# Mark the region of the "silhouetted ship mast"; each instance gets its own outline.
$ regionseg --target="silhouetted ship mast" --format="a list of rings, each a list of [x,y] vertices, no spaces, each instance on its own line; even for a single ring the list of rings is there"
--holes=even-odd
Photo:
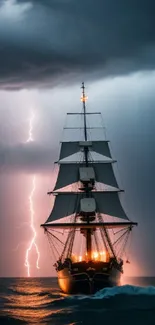
[[[123,261],[122,257],[125,251],[130,233],[133,227],[136,223],[130,221],[121,204],[119,195],[122,191],[119,187],[113,169],[113,165],[116,161],[112,159],[108,140],[91,140],[88,134],[88,130],[100,128],[98,126],[92,127],[87,127],[87,116],[92,115],[100,115],[100,112],[86,112],[86,99],[84,82],[82,85],[82,93],[81,100],[83,104],[83,109],[81,113],[68,113],[68,115],[83,116],[83,126],[78,128],[83,129],[83,141],[63,141],[61,144],[60,156],[58,161],[59,169],[57,180],[53,191],[47,193],[55,196],[55,200],[53,209],[45,224],[40,225],[45,229],[51,248],[58,256],[55,266],[58,276],[58,282],[61,289],[67,293],[84,293],[89,294],[108,286],[118,285],[120,280],[121,273],[123,273]],[[81,243],[81,235],[85,240],[82,255],[74,254],[74,252]],[[65,243],[60,239],[59,230],[60,228],[64,229],[65,235]],[[66,190],[64,188],[72,184],[76,184],[76,190]],[[62,244],[61,252],[58,251],[57,244]],[[78,241],[76,242],[77,233],[79,233]],[[73,126],[66,129],[75,129]],[[66,221],[60,222],[63,217]],[[67,216],[70,216],[70,223],[68,220]],[[77,153],[81,155],[77,159]],[[73,159],[76,153],[76,160]],[[106,220],[109,216],[110,220]],[[68,160],[68,157],[73,160]]]

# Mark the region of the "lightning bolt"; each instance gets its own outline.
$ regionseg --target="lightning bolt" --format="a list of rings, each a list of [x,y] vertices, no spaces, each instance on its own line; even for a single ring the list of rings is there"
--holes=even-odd
[[[36,243],[36,239],[37,235],[34,224],[34,218],[35,214],[33,200],[34,195],[36,187],[36,176],[34,175],[32,179],[32,189],[29,196],[29,200],[30,218],[30,227],[32,231],[32,239],[26,251],[25,261],[25,265],[27,269],[27,276],[30,277],[30,268],[29,255],[31,251],[31,250],[34,246],[36,251],[37,257],[36,264],[36,268],[39,269],[39,265],[40,253],[38,247]],[[32,111],[29,122],[29,133],[28,138],[26,142],[30,142],[34,141],[33,136],[33,123],[35,115]]]
[[[33,136],[33,126],[34,116],[35,118],[34,112],[32,112],[30,117],[29,124],[29,134],[28,138],[26,142],[28,143],[29,142],[33,142],[34,141]]]

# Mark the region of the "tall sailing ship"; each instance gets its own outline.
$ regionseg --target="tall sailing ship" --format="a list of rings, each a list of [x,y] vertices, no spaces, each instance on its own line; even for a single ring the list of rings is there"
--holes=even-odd
[[[121,204],[120,197],[122,190],[119,188],[114,171],[114,165],[116,161],[112,157],[109,142],[107,139],[93,140],[90,131],[99,129],[98,124],[94,127],[88,127],[88,116],[93,116],[94,121],[99,112],[86,112],[86,99],[84,82],[82,84],[82,93],[81,100],[83,105],[81,113],[68,113],[68,115],[81,117],[82,121],[82,126],[78,127],[82,132],[82,138],[77,140],[67,141],[61,142],[61,147],[59,159],[57,163],[59,166],[59,171],[54,189],[47,194],[55,196],[54,206],[50,215],[45,223],[41,225],[44,229],[48,239],[55,262],[54,266],[56,270],[60,289],[65,293],[74,294],[78,293],[91,294],[105,287],[116,286],[120,284],[120,279],[123,272],[123,261],[129,237],[132,229],[137,223],[130,221]],[[78,129],[73,127],[68,128],[69,129]]]

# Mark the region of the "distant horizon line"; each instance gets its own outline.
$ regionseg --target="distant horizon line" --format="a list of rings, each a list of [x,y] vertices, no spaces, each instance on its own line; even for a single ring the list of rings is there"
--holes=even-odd
[[[5,279],[9,278],[8,279],[12,278],[17,279],[21,278],[32,279],[37,278],[38,280],[38,278],[42,279],[47,278],[53,278],[57,279],[57,276],[40,276],[42,277],[38,276],[31,277],[23,276],[0,276],[0,279],[7,278]],[[127,278],[150,278],[155,277],[155,275],[145,276],[125,276],[125,275],[122,277]]]

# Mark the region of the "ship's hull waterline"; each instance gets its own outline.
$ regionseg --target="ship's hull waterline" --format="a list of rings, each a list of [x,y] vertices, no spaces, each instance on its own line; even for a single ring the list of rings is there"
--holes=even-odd
[[[78,272],[74,272],[74,273],[68,268],[67,267],[59,271],[58,272],[58,282],[59,286],[62,291],[63,292],[67,294],[84,294],[88,295],[93,294],[102,289],[106,287],[111,287],[120,285],[120,280],[122,272],[117,268],[114,266],[107,272],[103,272],[105,271],[97,270],[95,273],[93,270]]]

